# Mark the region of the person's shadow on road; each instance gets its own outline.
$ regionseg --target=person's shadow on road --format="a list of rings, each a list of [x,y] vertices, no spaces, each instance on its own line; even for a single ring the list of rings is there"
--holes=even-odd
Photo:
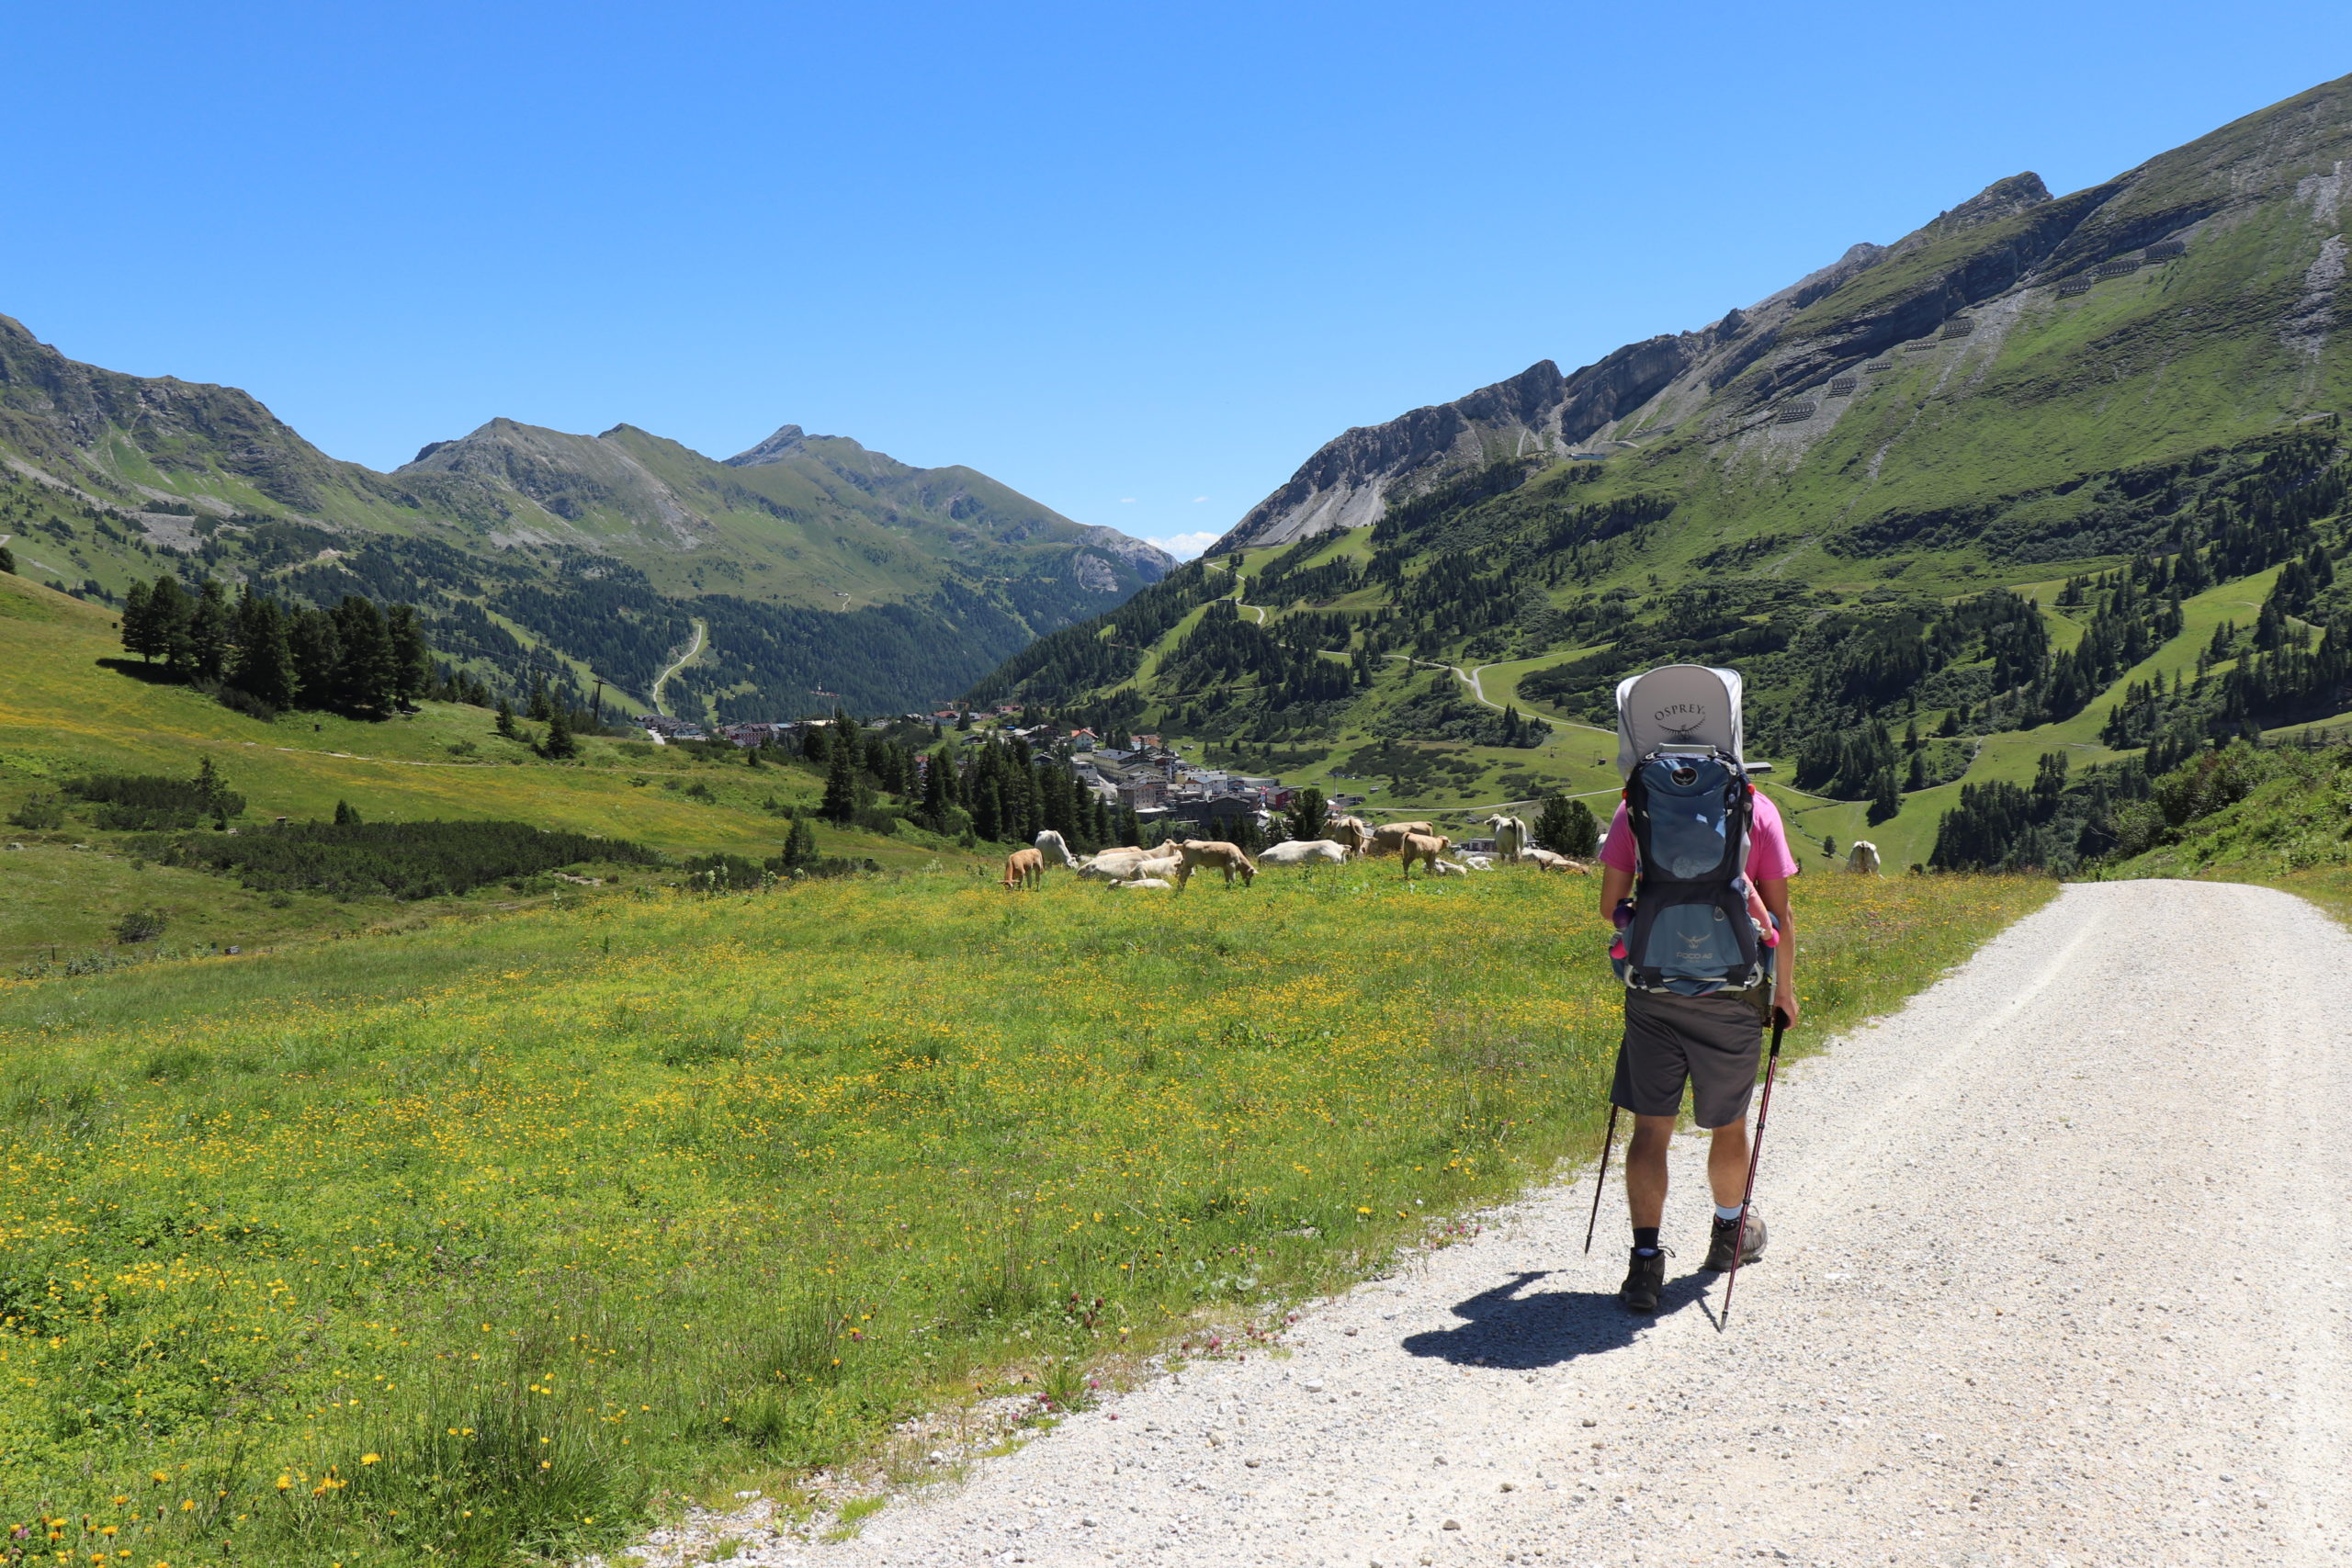
[[[1520,1272],[1510,1281],[1461,1302],[1453,1310],[1466,1321],[1459,1326],[1407,1336],[1401,1345],[1408,1353],[1461,1365],[1531,1370],[1557,1365],[1582,1356],[1623,1348],[1660,1318],[1703,1301],[1712,1276],[1697,1270],[1666,1281],[1656,1315],[1628,1313],[1613,1292],[1530,1291],[1549,1270]]]

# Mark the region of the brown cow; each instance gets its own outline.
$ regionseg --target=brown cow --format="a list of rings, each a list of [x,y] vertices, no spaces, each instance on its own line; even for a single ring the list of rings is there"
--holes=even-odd
[[[1403,836],[1400,844],[1405,878],[1409,882],[1411,866],[1418,858],[1430,874],[1437,874],[1438,856],[1452,846],[1452,840],[1447,837],[1419,833]]]
[[[1434,833],[1433,824],[1427,821],[1411,821],[1382,824],[1372,829],[1372,842],[1366,853],[1374,856],[1396,852],[1405,838],[1410,835],[1430,835]]]
[[[1181,889],[1187,886],[1191,874],[1196,869],[1213,867],[1222,871],[1227,886],[1230,885],[1237,871],[1241,874],[1245,887],[1252,884],[1257,866],[1238,845],[1219,840],[1183,840],[1162,845],[1162,852],[1175,851],[1181,860],[1174,869],[1176,886]]]
[[[1351,856],[1362,856],[1368,852],[1371,842],[1371,832],[1368,825],[1360,818],[1350,815],[1339,815],[1329,818],[1324,837],[1340,844]]]
[[[1044,877],[1045,861],[1042,852],[1033,847],[1018,850],[1007,857],[1002,886],[1008,890],[1027,890],[1040,887]]]

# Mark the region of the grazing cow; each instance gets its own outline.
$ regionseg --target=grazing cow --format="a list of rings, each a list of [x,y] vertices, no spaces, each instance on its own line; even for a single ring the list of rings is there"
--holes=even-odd
[[[1383,824],[1372,829],[1373,843],[1367,852],[1373,856],[1397,852],[1404,839],[1410,835],[1429,836],[1434,833],[1434,826],[1427,820]]]
[[[1348,851],[1342,844],[1329,840],[1293,840],[1272,846],[1262,852],[1259,858],[1263,863],[1281,865],[1296,865],[1318,863],[1343,863],[1348,858]]]
[[[1034,847],[1039,851],[1048,864],[1057,864],[1075,869],[1080,863],[1072,854],[1061,834],[1052,829],[1046,829],[1039,832],[1034,840]]]
[[[1411,867],[1417,859],[1420,861],[1435,875],[1440,855],[1452,847],[1452,840],[1447,837],[1422,833],[1404,835],[1399,844],[1404,875],[1409,882]]]
[[[1014,851],[1007,859],[1003,885],[1007,890],[1031,890],[1042,886],[1045,864],[1043,854],[1034,847]]]
[[[1351,855],[1362,856],[1368,852],[1371,842],[1371,829],[1362,818],[1350,815],[1340,815],[1328,818],[1326,825],[1326,839],[1340,844]]]
[[[1080,878],[1111,882],[1120,881],[1131,872],[1135,863],[1150,856],[1154,852],[1133,845],[1104,850],[1077,863],[1076,869]]]
[[[1881,874],[1881,863],[1878,851],[1874,843],[1867,840],[1856,840],[1850,847],[1845,869],[1853,874],[1876,875]]]
[[[1541,872],[1556,872],[1572,874],[1589,874],[1590,864],[1539,847],[1531,847],[1526,851],[1527,857],[1534,862]]]
[[[1227,885],[1230,886],[1235,874],[1238,872],[1246,887],[1252,883],[1257,868],[1253,862],[1237,844],[1216,840],[1183,840],[1162,848],[1177,851],[1181,861],[1175,870],[1176,886],[1180,888],[1186,886],[1193,873],[1197,869],[1215,868],[1222,871]]]
[[[1170,890],[1174,885],[1163,877],[1144,877],[1114,883],[1113,887],[1122,889],[1158,890]]]
[[[1505,814],[1496,814],[1485,819],[1484,825],[1491,830],[1497,841],[1497,853],[1505,863],[1517,863],[1527,858],[1526,851],[1532,846],[1532,829],[1523,819]]]

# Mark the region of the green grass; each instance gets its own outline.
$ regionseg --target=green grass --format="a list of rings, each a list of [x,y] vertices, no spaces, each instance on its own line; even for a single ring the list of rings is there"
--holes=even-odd
[[[1261,1323],[1283,1302],[1386,1269],[1396,1246],[1441,1234],[1444,1214],[1515,1191],[1588,1152],[1617,1025],[1590,882],[1517,873],[1410,888],[1369,864],[1160,899],[1115,895],[1061,877],[1025,898],[946,872],[706,899],[658,894],[307,948],[0,988],[0,1269],[9,1286],[0,1380],[0,1518],[62,1520],[60,1550],[96,1551],[82,1524],[116,1526],[137,1561],[491,1564],[612,1548],[679,1495],[858,1462],[906,1416],[987,1393],[1069,1385],[1069,1368]],[[2051,891],[2030,880],[1820,878],[1798,888],[1807,1038],[1894,1003]]]
[[[786,825],[763,803],[813,807],[820,782],[799,767],[754,768],[693,760],[676,750],[605,738],[585,738],[578,761],[554,764],[496,735],[491,713],[460,705],[427,704],[418,715],[372,723],[325,714],[293,714],[262,724],[183,686],[157,683],[102,662],[120,658],[111,618],[97,608],[0,573],[0,640],[13,673],[0,694],[0,818],[64,780],[95,771],[192,775],[206,756],[248,801],[247,829],[275,818],[326,818],[346,799],[370,819],[508,819],[628,839],[679,855],[726,852],[763,858],[777,853]],[[0,908],[0,965],[99,944],[117,919],[131,908],[163,908],[174,920],[165,942],[259,945],[309,934],[338,934],[447,909],[364,900],[343,903],[297,894],[276,905],[221,877],[137,863],[127,835],[99,833],[80,818],[47,833],[0,824],[0,841],[27,845],[0,861],[9,897]],[[820,828],[822,852],[900,867],[973,861],[952,844],[914,830],[889,836]],[[503,888],[463,901],[469,906],[518,901]]]

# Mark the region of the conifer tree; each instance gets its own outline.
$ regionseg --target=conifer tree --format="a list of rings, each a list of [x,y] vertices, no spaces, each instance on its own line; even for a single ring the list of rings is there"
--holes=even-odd
[[[151,588],[143,581],[134,580],[126,592],[119,626],[123,649],[149,662],[163,650],[155,636]]]
[[[857,777],[854,761],[854,742],[832,745],[820,813],[837,827],[847,827],[853,820],[859,803]]]
[[[335,825],[355,827],[363,825],[362,815],[345,800],[339,799],[336,805],[334,820]]]
[[[392,676],[392,692],[396,699],[406,704],[421,699],[434,685],[429,645],[414,608],[407,604],[392,604],[385,613],[385,623]]]
[[[923,826],[935,832],[944,831],[951,807],[955,767],[950,749],[943,745],[932,753],[923,771],[922,794],[918,817]]]
[[[394,699],[395,674],[390,646],[381,614],[370,601],[356,595],[344,595],[333,615],[339,652],[334,693],[336,705],[359,714],[381,714],[390,711]]]
[[[318,709],[334,705],[342,648],[333,615],[312,607],[298,611],[287,631],[293,661],[299,705]]]
[[[801,870],[814,863],[820,856],[813,829],[806,818],[796,818],[786,836],[779,860],[781,870],[790,873]]]
[[[537,722],[548,722],[552,715],[553,709],[545,675],[535,669],[531,674],[526,708],[527,717]]]
[[[579,748],[573,735],[567,713],[561,705],[555,705],[550,709],[548,732],[540,749],[541,755],[550,760],[567,760],[579,756]]]
[[[193,649],[188,629],[194,604],[176,580],[167,576],[159,576],[151,592],[149,604],[150,632],[154,651],[175,674],[186,675],[191,668]]]
[[[232,683],[268,706],[280,709],[294,706],[297,695],[295,668],[287,636],[285,619],[274,599],[257,593],[249,586],[242,596],[237,609],[236,656],[231,673]]]
[[[220,581],[208,577],[202,583],[190,609],[187,625],[188,671],[199,681],[219,681],[226,671],[233,645],[234,615]]]
[[[503,697],[498,700],[496,708],[495,733],[502,738],[517,739],[514,712],[507,700]]]
[[[1324,838],[1329,825],[1329,811],[1325,795],[1319,788],[1309,786],[1296,793],[1289,808],[1287,827],[1290,838],[1298,840],[1315,840]]]
[[[1597,852],[1600,829],[1597,819],[1582,801],[1554,795],[1544,799],[1532,830],[1536,845],[1572,858],[1589,859]]]

